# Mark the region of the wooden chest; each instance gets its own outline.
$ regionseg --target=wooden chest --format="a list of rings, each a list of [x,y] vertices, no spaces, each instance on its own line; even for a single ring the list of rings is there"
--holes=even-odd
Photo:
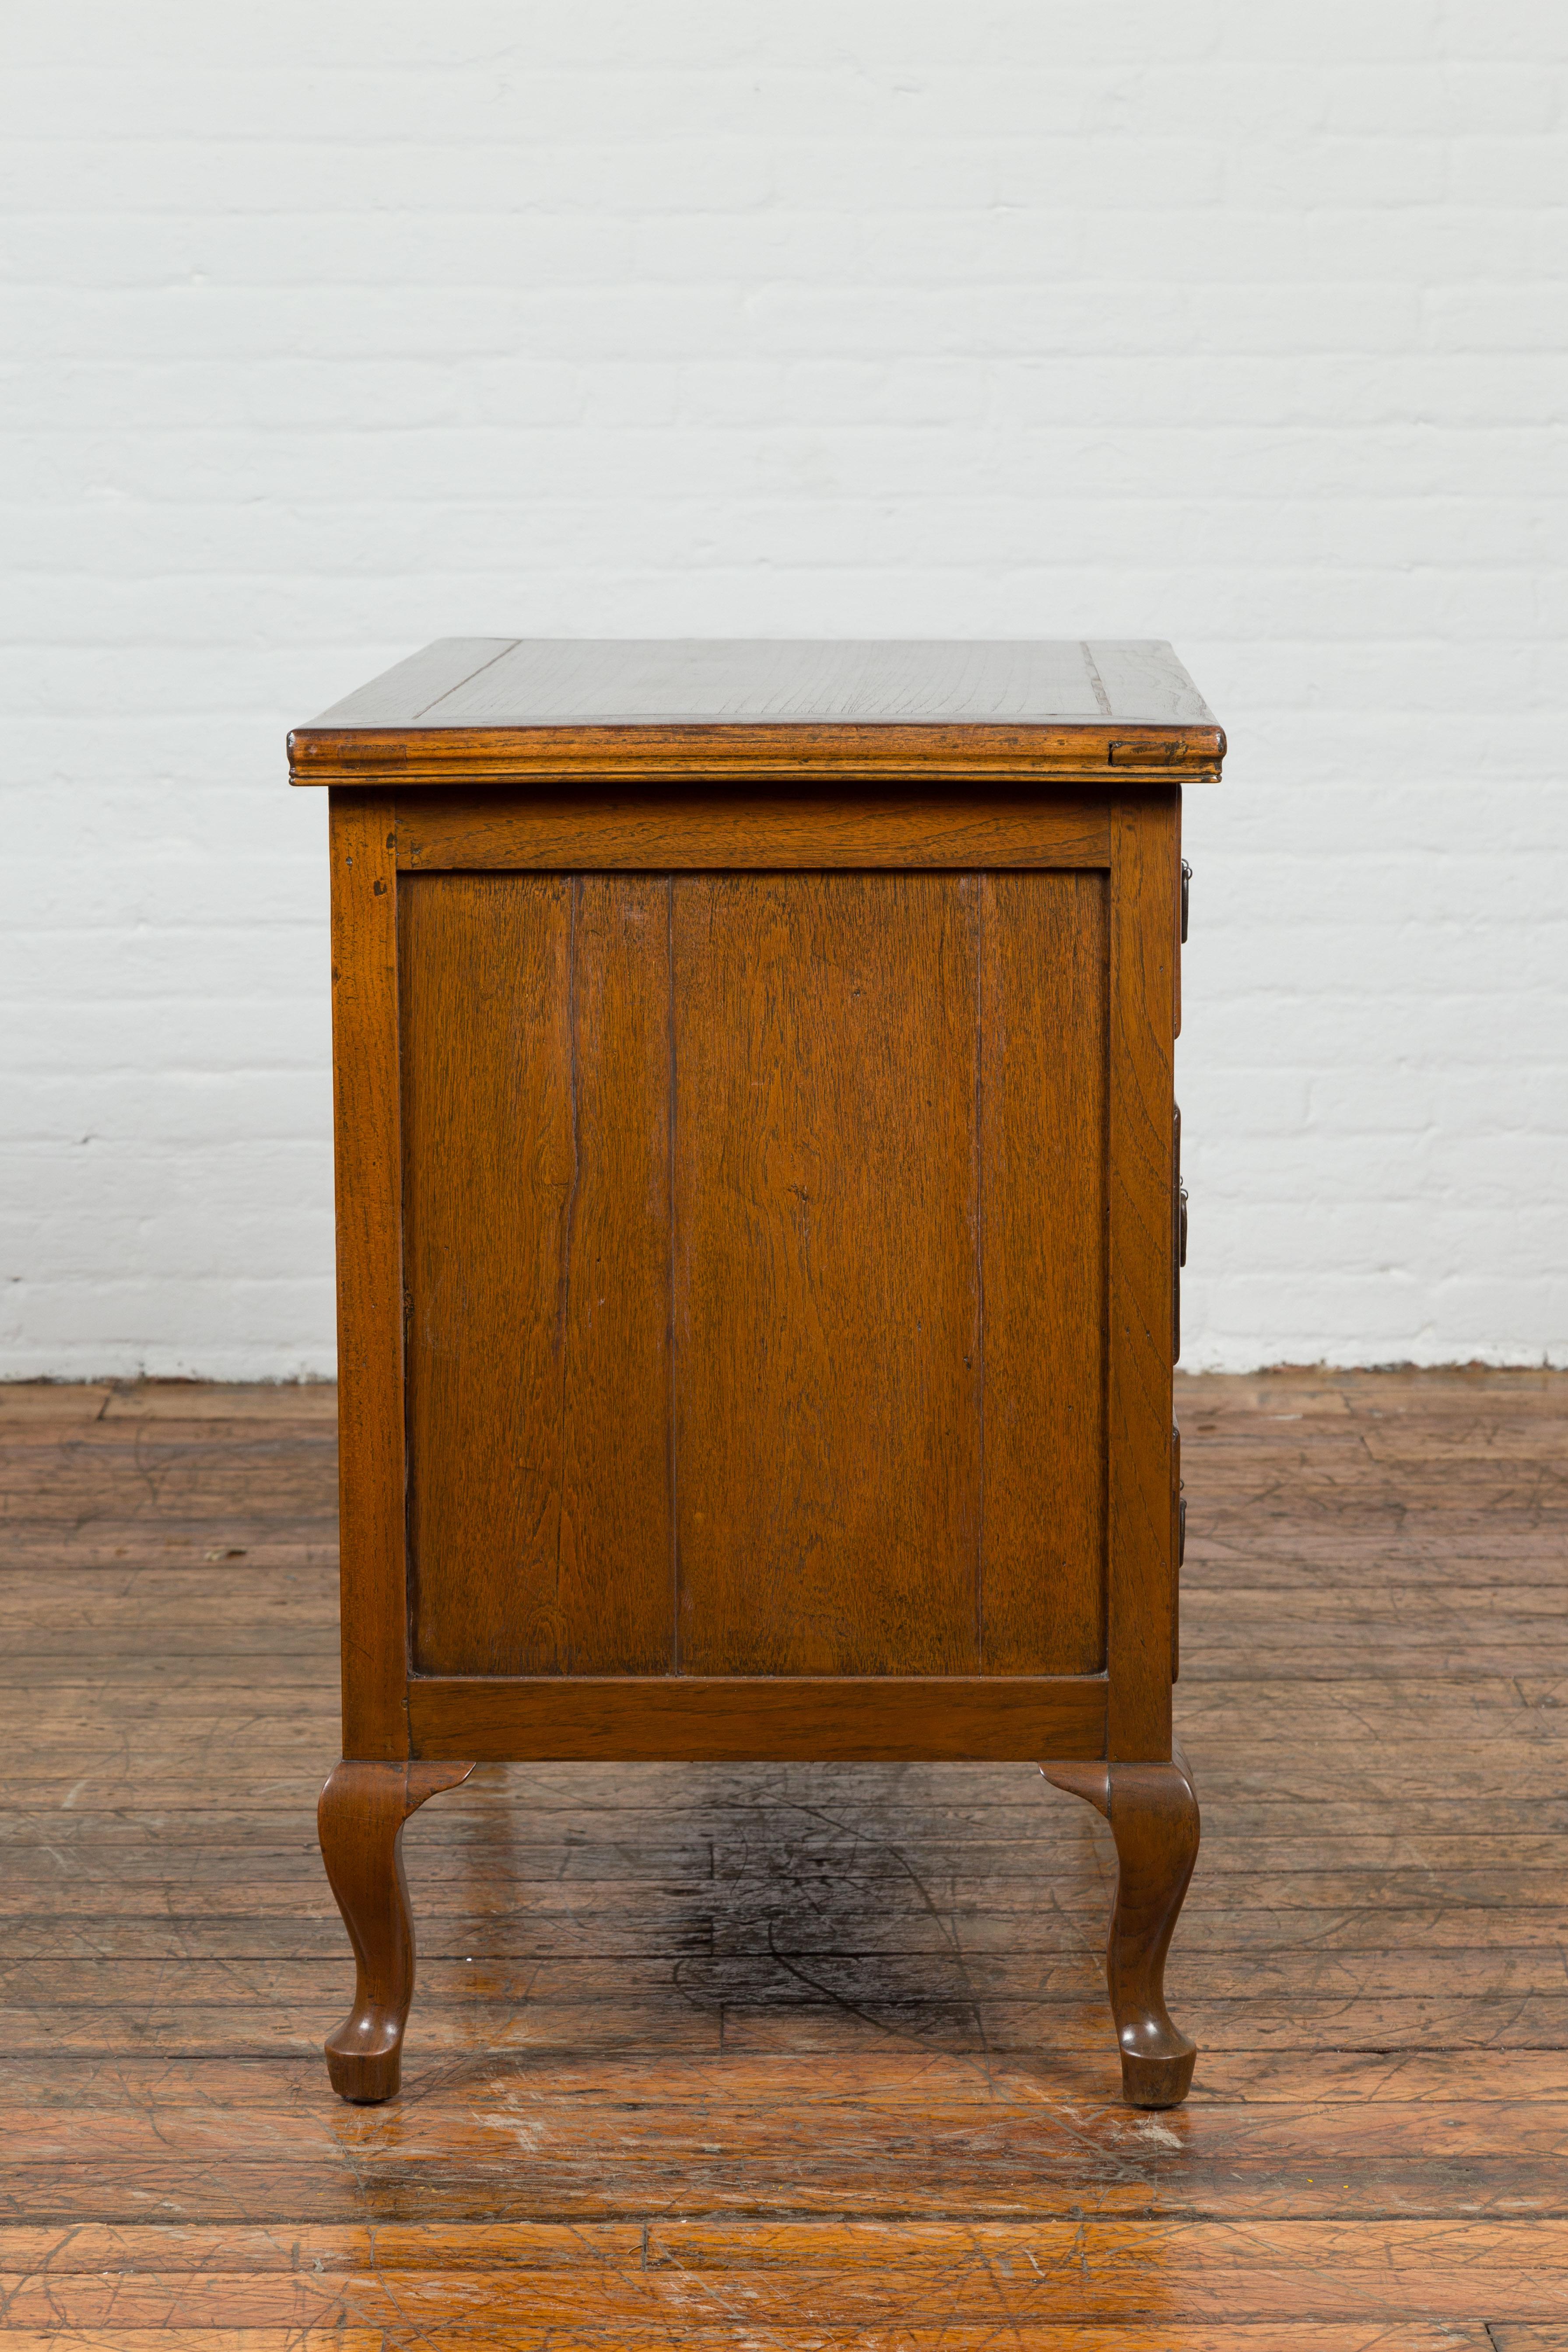
[[[397,1842],[406,1814],[485,1759],[1027,1759],[1109,1813],[1121,1864],[1108,1967],[1129,2098],[1157,2106],[1185,2095],[1194,2053],[1163,2010],[1163,1959],[1197,1848],[1196,1803],[1171,1740],[1181,1507],[1172,1403],[1182,1215],[1173,1071],[1184,898],[1181,784],[1217,774],[1225,739],[1170,649],[1159,644],[593,643],[442,640],[290,735],[292,780],[330,786],[341,1370],[343,1758],[321,1799],[322,1851],[360,1961],[355,2009],[327,2050],[334,2085],[362,2101],[394,2093],[414,1961]]]

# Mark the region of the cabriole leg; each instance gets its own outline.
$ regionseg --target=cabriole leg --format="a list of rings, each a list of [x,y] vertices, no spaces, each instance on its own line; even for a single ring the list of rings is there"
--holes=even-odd
[[[322,1790],[318,1811],[320,1842],[329,1880],[353,1948],[357,1972],[354,2009],[325,2043],[330,2080],[341,2097],[355,2103],[377,2104],[395,2095],[399,2088],[401,2047],[414,1984],[415,1942],[401,1850],[401,1834],[405,1819],[431,1796],[462,1783],[475,1769],[471,1763],[345,1760],[337,1764]]]
[[[1118,1855],[1118,1882],[1107,1956],[1107,1976],[1121,2057],[1123,2096],[1132,2105],[1154,2109],[1177,2105],[1188,2095],[1196,2048],[1174,2025],[1164,2004],[1163,1976],[1167,1952],[1196,1859],[1200,1830],[1198,1806],[1189,1774],[1179,1756],[1170,1763],[1062,1763],[1041,1767],[1053,1784],[1096,1805],[1110,1822]]]

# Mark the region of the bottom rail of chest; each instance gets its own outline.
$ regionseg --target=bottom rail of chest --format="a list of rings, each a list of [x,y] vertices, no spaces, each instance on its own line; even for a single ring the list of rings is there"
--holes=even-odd
[[[995,1761],[1101,1758],[1106,1752],[1108,1687],[1105,1676],[668,1676],[616,1677],[417,1677],[406,1688],[411,1755],[425,1759],[509,1760]]]

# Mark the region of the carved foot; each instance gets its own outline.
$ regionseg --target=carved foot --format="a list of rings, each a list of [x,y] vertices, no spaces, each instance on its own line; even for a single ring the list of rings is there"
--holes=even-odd
[[[406,1818],[433,1795],[464,1782],[475,1767],[467,1763],[345,1760],[336,1766],[322,1790],[318,1811],[320,1842],[329,1880],[354,1949],[357,1976],[354,2009],[324,2044],[332,2088],[346,2100],[374,2105],[394,2096],[399,2088],[401,2047],[414,1984],[415,1943],[401,1850],[402,1830]]]
[[[1107,1957],[1107,1976],[1121,2057],[1123,2097],[1135,2107],[1158,2108],[1180,2105],[1191,2086],[1196,2047],[1175,2027],[1164,2005],[1163,1975],[1167,1952],[1196,1859],[1200,1827],[1197,1803],[1189,1774],[1179,1755],[1170,1763],[1070,1763],[1041,1767],[1051,1783],[1094,1804],[1110,1822],[1120,1864]]]

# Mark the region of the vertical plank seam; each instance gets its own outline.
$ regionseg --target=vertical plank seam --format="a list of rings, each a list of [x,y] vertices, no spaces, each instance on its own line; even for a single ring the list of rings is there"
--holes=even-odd
[[[521,640],[508,641],[500,652],[447,688],[431,702],[414,714],[411,719],[402,723],[405,725],[416,725],[464,687],[516,649]]]

